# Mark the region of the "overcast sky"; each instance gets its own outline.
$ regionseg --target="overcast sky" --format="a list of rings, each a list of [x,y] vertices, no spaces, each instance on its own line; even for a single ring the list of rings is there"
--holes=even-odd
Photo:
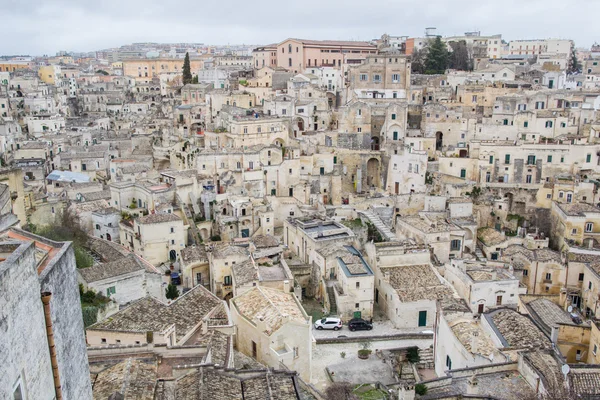
[[[137,42],[198,42],[208,44],[268,44],[292,37],[312,39],[367,40],[379,37],[384,33],[392,35],[423,36],[425,26],[437,27],[437,33],[445,36],[461,34],[467,31],[481,31],[482,35],[502,33],[504,40],[553,37],[574,39],[578,46],[588,47],[596,41],[600,41],[600,0],[427,0],[423,1],[389,0],[306,0],[302,1],[270,0],[259,2],[232,0],[160,0],[0,0],[0,37],[4,38],[0,47],[0,54],[54,55],[58,50],[79,51],[92,51]]]

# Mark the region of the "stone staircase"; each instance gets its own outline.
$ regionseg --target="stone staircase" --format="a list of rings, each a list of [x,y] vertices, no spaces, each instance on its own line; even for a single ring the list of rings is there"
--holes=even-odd
[[[329,312],[332,316],[337,314],[337,305],[335,297],[334,290],[333,286],[328,286],[327,288],[327,292],[329,300],[330,307]]]
[[[361,214],[371,222],[377,229],[386,241],[392,241],[396,240],[396,236],[391,230],[381,219],[378,215],[370,210],[364,211],[359,211],[359,214]]]
[[[435,360],[434,359],[433,353],[433,349],[429,347],[425,349],[419,349],[419,352],[420,360],[417,364],[417,367],[420,368],[433,369],[434,367]]]
[[[485,256],[481,250],[478,246],[476,246],[475,255],[478,260],[482,261],[486,261],[486,257]]]

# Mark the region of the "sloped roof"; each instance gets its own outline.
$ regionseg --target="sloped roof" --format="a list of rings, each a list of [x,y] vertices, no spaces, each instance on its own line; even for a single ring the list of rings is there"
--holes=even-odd
[[[110,278],[112,278],[138,271],[144,271],[152,273],[159,273],[155,270],[152,270],[147,267],[146,264],[142,263],[135,254],[129,254],[129,255],[121,258],[115,261],[101,264],[97,264],[87,268],[79,269],[77,271],[88,284],[94,282]]]
[[[231,300],[239,312],[256,326],[261,320],[265,325],[265,333],[269,336],[280,328],[288,319],[303,323],[307,323],[309,319],[302,308],[295,299],[293,294],[270,288],[258,286]]]
[[[98,330],[140,332],[162,332],[175,323],[177,340],[180,340],[201,322],[203,318],[215,308],[221,305],[222,301],[201,285],[197,286],[167,305],[150,296],[146,296],[108,318],[89,327],[88,330]]]

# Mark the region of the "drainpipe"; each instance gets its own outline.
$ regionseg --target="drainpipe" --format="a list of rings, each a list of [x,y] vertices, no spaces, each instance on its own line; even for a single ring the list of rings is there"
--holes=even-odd
[[[56,398],[58,400],[62,400],[62,392],[58,367],[54,338],[52,322],[50,312],[50,303],[52,295],[50,292],[42,292],[41,297],[43,305],[45,321],[45,325],[47,336],[54,382]]]
[[[537,278],[538,266],[539,264],[536,260],[536,268],[534,278],[533,295],[534,293],[535,295],[537,282]]]

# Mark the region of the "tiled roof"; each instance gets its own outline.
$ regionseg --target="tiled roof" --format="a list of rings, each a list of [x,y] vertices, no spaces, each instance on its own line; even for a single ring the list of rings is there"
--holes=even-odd
[[[295,373],[284,371],[254,370],[242,370],[228,371],[210,366],[203,366],[177,379],[176,384],[175,398],[179,400],[198,400],[202,399],[219,400],[261,400],[265,399],[276,400],[296,400],[301,399],[296,391]],[[163,397],[156,400],[165,400]]]
[[[258,281],[258,271],[254,264],[250,259],[246,261],[241,263],[237,263],[233,265],[231,269],[233,274],[236,286],[239,285],[243,285],[254,281]]]
[[[265,326],[265,334],[270,335],[276,331],[289,319],[304,323],[308,323],[309,319],[302,308],[295,299],[293,294],[266,287],[255,287],[232,300],[239,313],[256,325],[262,322]]]
[[[198,285],[168,305],[161,302],[150,296],[145,297],[135,302],[108,318],[89,327],[90,330],[126,331],[135,332],[145,332],[149,331],[162,332],[175,323],[177,340],[180,340],[202,321],[205,316],[222,303],[219,299],[202,286]]]
[[[213,258],[218,259],[223,259],[232,256],[249,256],[248,248],[229,244],[221,244],[223,245],[218,245],[213,248],[212,253]]]
[[[487,246],[492,246],[503,242],[507,239],[502,233],[492,228],[486,227],[478,229],[477,238],[481,241]]]
[[[129,358],[97,374],[93,384],[93,399],[107,399],[112,395],[116,393],[122,394],[124,399],[148,400],[153,400],[157,376],[157,366],[155,360],[142,360]]]
[[[181,257],[183,261],[187,264],[198,262],[207,262],[208,260],[206,252],[203,246],[190,246],[181,250]]]
[[[583,366],[573,366],[568,376],[569,382],[569,387],[571,387],[576,394],[582,398],[595,400],[600,399],[600,367],[597,365],[587,365]]]
[[[94,282],[127,274],[138,271],[156,272],[150,270],[139,260],[137,256],[133,254],[128,254],[130,255],[121,258],[115,261],[101,264],[97,264],[90,267],[77,270],[82,277],[88,284]]]
[[[254,237],[250,240],[257,248],[259,248],[274,247],[279,246],[279,240],[273,236],[271,235],[259,235]]]
[[[529,302],[526,306],[530,312],[532,317],[546,334],[546,335],[550,336],[553,327],[560,323],[565,324],[573,324],[572,320],[566,312],[559,306],[553,302],[545,298],[541,298]]]
[[[164,213],[157,213],[153,214],[149,214],[145,216],[139,217],[137,220],[138,224],[153,224],[170,222],[181,221],[180,217],[174,214]]]
[[[131,253],[123,247],[116,243],[108,241],[103,239],[92,237],[88,237],[88,241],[87,245],[90,250],[95,253],[101,258],[103,262],[110,262],[118,260]]]
[[[483,315],[498,333],[505,344],[505,347],[509,347],[515,349],[531,348],[540,349],[546,349],[551,348],[551,344],[549,340],[535,325],[529,318],[513,310],[507,309],[499,309]]]
[[[435,273],[430,265],[414,265],[410,266],[384,267],[380,268],[385,274],[389,273],[389,280],[390,284],[396,291],[399,297],[402,302],[409,302],[421,300],[435,300],[454,295],[452,289],[443,284]]]
[[[570,216],[584,216],[586,212],[600,213],[600,209],[599,208],[586,203],[556,203],[559,208],[566,214]]]
[[[479,354],[487,358],[493,359],[493,354],[498,355],[498,352],[492,340],[480,327],[477,323],[470,321],[461,321],[451,326],[453,333],[465,348],[468,351],[475,354]],[[477,344],[474,350],[473,348],[473,343]]]

